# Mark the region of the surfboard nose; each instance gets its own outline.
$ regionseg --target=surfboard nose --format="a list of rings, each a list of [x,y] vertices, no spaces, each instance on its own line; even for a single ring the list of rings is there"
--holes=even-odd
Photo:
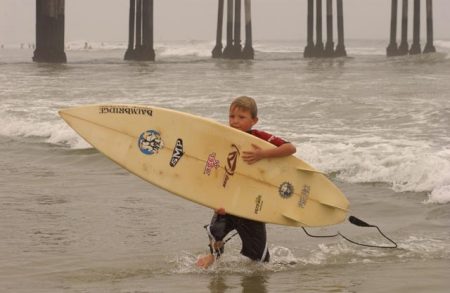
[[[58,115],[63,118],[64,118],[67,112],[67,109],[60,109],[62,110],[58,110]]]

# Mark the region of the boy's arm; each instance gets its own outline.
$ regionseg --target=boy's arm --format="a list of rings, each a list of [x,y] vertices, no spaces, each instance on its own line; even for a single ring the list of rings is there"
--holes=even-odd
[[[296,147],[291,143],[285,143],[273,149],[263,149],[256,145],[252,144],[253,150],[249,151],[244,151],[242,156],[243,160],[249,164],[255,163],[262,159],[267,158],[271,158],[288,156],[294,154],[296,151]]]

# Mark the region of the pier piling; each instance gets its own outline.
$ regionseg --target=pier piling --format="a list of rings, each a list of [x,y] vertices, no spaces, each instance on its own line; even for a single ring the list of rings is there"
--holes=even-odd
[[[398,51],[396,39],[397,23],[397,13],[398,1],[396,0],[392,0],[391,3],[391,14],[390,35],[390,42],[386,50],[387,56],[395,56],[399,53],[396,51]]]
[[[234,41],[231,56],[232,59],[240,59],[242,54],[241,37],[241,0],[235,0],[235,5],[234,26]]]
[[[433,44],[433,26],[432,7],[432,0],[427,0],[426,3],[426,11],[427,15],[426,19],[427,25],[427,42],[424,49],[423,53],[431,53],[436,52],[436,50]]]
[[[420,54],[421,52],[420,37],[420,0],[414,0],[414,4],[413,23],[413,42],[410,49],[409,53],[412,55]]]
[[[216,40],[216,44],[213,50],[212,51],[212,57],[214,58],[218,58],[222,57],[222,47],[223,49],[222,40],[223,20],[224,4],[224,0],[218,0],[218,18],[217,25]]]
[[[134,50],[135,50],[134,60],[139,60],[140,58],[139,57],[141,53],[142,43],[142,1],[144,0],[136,0],[136,18],[135,16],[136,23],[135,28],[136,32],[135,39],[135,46]]]
[[[304,50],[304,58],[307,58],[314,57],[314,42],[313,38],[314,26],[314,0],[308,0],[307,7],[307,44]]]
[[[343,57],[347,56],[347,55],[344,43],[344,25],[343,8],[343,4],[342,0],[337,0],[337,17],[338,37],[338,42],[336,46],[335,53],[335,57]]]
[[[233,46],[233,14],[234,8],[233,10],[234,4],[234,0],[227,0],[227,28],[226,45],[222,55],[223,58],[231,58],[232,54]]]
[[[325,57],[332,57],[334,56],[334,52],[333,31],[333,15],[332,4],[332,0],[327,0],[326,5],[326,13],[327,17],[326,21],[327,25],[327,39],[325,47],[324,56]]]
[[[153,39],[154,39],[153,30],[154,8],[154,0],[144,0],[143,5],[143,18],[142,22],[143,30],[143,36],[141,56],[141,60],[154,61],[155,59],[155,55]]]
[[[397,54],[400,55],[404,55],[408,54],[408,49],[409,47],[407,38],[408,26],[408,0],[403,0],[402,3],[402,9],[401,34],[401,42],[399,48],[398,46]]]
[[[64,49],[65,14],[65,0],[36,0],[36,48],[32,60],[36,62],[63,63],[67,62],[67,58]]]
[[[128,48],[123,59],[127,60],[148,61],[155,61],[155,54],[153,46],[153,14],[154,0],[130,0],[129,27],[129,41]]]
[[[324,53],[324,46],[322,38],[322,0],[317,0],[316,3],[316,42],[315,46],[314,55],[316,57],[322,57]]]
[[[245,59],[254,59],[254,50],[252,46],[252,34],[251,13],[251,0],[245,0],[244,5],[245,3],[245,44],[244,48],[242,52],[242,58]]]
[[[127,60],[134,60],[134,46],[135,26],[134,28],[135,22],[135,21],[136,0],[130,0],[129,19],[129,33],[128,46],[124,59]]]

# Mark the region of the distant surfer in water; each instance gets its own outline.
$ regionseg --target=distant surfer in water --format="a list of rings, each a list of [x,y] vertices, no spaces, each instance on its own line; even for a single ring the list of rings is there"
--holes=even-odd
[[[210,241],[210,254],[200,257],[197,261],[197,266],[203,268],[208,268],[224,251],[224,239],[229,232],[236,230],[242,241],[242,245],[241,254],[253,260],[257,261],[268,262],[270,258],[268,249],[265,223],[255,221],[227,214],[223,208],[220,208],[215,211],[210,224],[206,227]],[[247,132],[271,143],[278,147],[273,149],[262,149],[254,144],[252,150],[243,151],[242,158],[246,163],[251,164],[255,163],[262,159],[269,158],[289,156],[296,152],[296,147],[292,144],[278,137],[272,135],[267,132],[251,129],[258,122],[257,105],[254,99],[246,96],[242,96],[234,99],[231,104],[229,110],[229,125],[234,128]]]

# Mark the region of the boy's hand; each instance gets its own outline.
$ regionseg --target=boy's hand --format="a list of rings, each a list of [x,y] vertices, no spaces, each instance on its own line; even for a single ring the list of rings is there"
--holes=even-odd
[[[285,143],[275,148],[263,149],[256,145],[252,144],[253,150],[249,151],[244,151],[242,157],[245,162],[249,164],[253,164],[264,158],[276,158],[288,156],[294,154],[296,150],[295,146],[290,143]]]
[[[256,145],[252,144],[253,150],[251,151],[244,151],[242,157],[245,162],[249,164],[253,164],[264,158],[263,153],[263,149]]]
[[[225,215],[226,213],[224,208],[219,208],[215,210],[215,213],[219,215]]]
[[[215,257],[211,254],[201,257],[199,257],[196,263],[196,266],[200,268],[206,269],[214,263],[215,259]]]

